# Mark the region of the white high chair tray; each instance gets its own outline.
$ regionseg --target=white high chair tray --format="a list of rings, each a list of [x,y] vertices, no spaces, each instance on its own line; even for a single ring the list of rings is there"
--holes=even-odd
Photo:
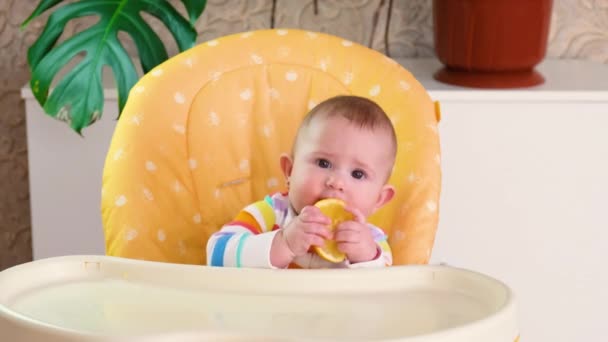
[[[515,307],[512,293],[504,284],[478,273],[442,266],[405,266],[382,269],[320,270],[275,270],[220,268],[150,262],[103,256],[70,256],[45,259],[24,264],[0,272],[0,335],[8,341],[179,341],[325,340],[332,341],[376,340],[421,341],[454,341],[513,342],[518,335]]]

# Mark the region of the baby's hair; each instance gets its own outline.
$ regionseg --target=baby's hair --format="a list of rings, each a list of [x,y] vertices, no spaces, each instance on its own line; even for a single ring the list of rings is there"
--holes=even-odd
[[[348,95],[342,95],[330,98],[322,102],[313,108],[304,118],[296,136],[296,145],[302,129],[308,126],[313,119],[318,118],[330,118],[340,116],[346,119],[351,123],[365,129],[385,131],[390,136],[392,148],[391,155],[394,160],[397,148],[397,141],[395,131],[391,121],[384,111],[378,104],[371,100],[363,97]]]

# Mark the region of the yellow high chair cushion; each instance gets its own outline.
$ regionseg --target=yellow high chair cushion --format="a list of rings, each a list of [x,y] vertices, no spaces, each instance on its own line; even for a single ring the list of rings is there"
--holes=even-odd
[[[230,220],[246,205],[264,198],[268,194],[286,189],[279,165],[279,155],[290,151],[294,136],[301,119],[315,104],[335,95],[350,94],[372,98],[387,112],[394,124],[398,140],[397,160],[390,181],[397,189],[395,198],[368,220],[388,232],[395,264],[428,263],[437,226],[440,183],[440,159],[436,107],[423,87],[400,65],[376,51],[334,36],[306,31],[281,29],[247,32],[207,42],[173,57],[144,76],[133,88],[116,128],[105,164],[102,193],[102,216],[108,255],[177,263],[202,264],[206,262],[205,248],[208,237]]]

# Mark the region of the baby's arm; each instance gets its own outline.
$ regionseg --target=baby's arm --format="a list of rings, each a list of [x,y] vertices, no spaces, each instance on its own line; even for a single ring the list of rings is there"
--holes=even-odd
[[[272,242],[277,232],[274,228],[274,213],[273,209],[266,201],[261,201],[250,205],[241,211],[233,221],[223,226],[221,230],[211,236],[207,243],[207,264],[212,266],[241,267],[273,268],[269,258]]]

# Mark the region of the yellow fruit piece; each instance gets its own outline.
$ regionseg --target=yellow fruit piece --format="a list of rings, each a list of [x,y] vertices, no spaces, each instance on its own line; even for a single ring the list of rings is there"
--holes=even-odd
[[[323,214],[332,220],[332,221],[328,228],[333,232],[341,222],[353,220],[354,216],[349,212],[345,210],[345,203],[338,199],[324,199],[317,202],[315,206],[319,208]],[[321,247],[315,246],[313,247],[316,253],[322,258],[330,262],[336,263],[341,262],[345,259],[345,254],[339,251],[337,247],[337,243],[333,240],[325,240],[325,244]]]

